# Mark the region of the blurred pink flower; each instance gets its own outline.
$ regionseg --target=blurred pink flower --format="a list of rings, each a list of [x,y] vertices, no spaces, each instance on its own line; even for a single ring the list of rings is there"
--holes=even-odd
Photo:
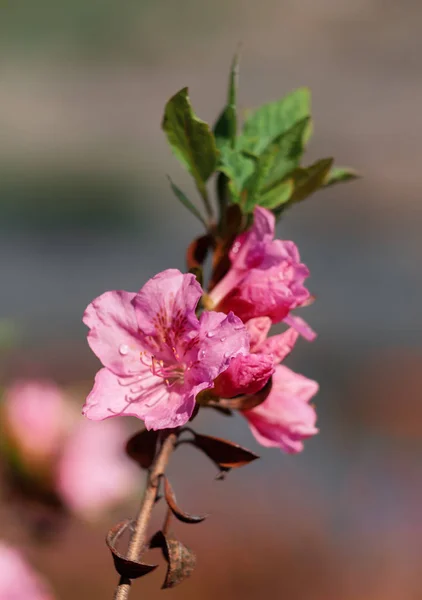
[[[18,451],[20,474],[31,480],[34,491],[41,485],[43,490],[56,494],[70,511],[84,517],[94,518],[100,512],[110,508],[127,497],[134,488],[138,479],[136,468],[125,454],[126,433],[124,426],[117,422],[94,424],[80,416],[76,407],[53,382],[39,380],[22,380],[9,387],[6,391],[3,404],[4,426],[7,443],[4,448],[6,460]],[[13,462],[9,465],[13,469],[17,466]]]
[[[66,506],[74,513],[89,519],[97,518],[98,514],[113,507],[128,497],[135,487],[139,478],[137,469],[125,454],[126,430],[119,421],[109,421],[99,424],[84,419],[79,423],[66,445],[58,464],[56,485],[59,493]]]
[[[288,453],[297,453],[303,450],[303,440],[318,433],[316,426],[316,414],[314,409],[309,403],[310,399],[317,393],[319,387],[317,382],[295,373],[283,365],[277,365],[272,380],[272,388],[266,400],[258,406],[242,413],[247,420],[254,436],[259,443],[267,447],[277,447]]]
[[[60,389],[53,382],[40,380],[22,380],[15,383],[6,389],[3,400],[3,413],[5,433],[19,449],[20,453],[32,461],[43,462],[51,460],[59,451],[72,423],[72,418],[68,403]]]
[[[0,600],[53,600],[53,596],[48,586],[40,576],[34,572],[30,566],[18,551],[2,542],[0,542]]]
[[[120,415],[131,415],[144,420],[147,429],[171,428],[182,425],[188,421],[193,411],[197,394],[202,390],[212,387],[214,379],[227,368],[232,358],[238,355],[247,353],[249,348],[248,335],[242,321],[232,313],[203,312],[198,320],[195,310],[203,291],[193,274],[184,274],[174,269],[168,269],[149,280],[137,294],[121,291],[106,292],[91,303],[84,314],[84,322],[90,329],[88,340],[91,348],[106,367],[98,372],[93,390],[88,397],[83,412],[89,419],[98,420]]]
[[[236,238],[230,252],[231,268],[225,276],[213,289],[209,295],[215,309],[225,312],[232,311],[245,322],[251,318],[265,316],[269,317],[274,324],[286,318],[291,310],[306,303],[310,296],[309,291],[302,285],[309,274],[308,268],[302,263],[296,245],[290,241],[274,240],[275,218],[272,212],[257,206],[254,212],[254,223],[250,229]]]

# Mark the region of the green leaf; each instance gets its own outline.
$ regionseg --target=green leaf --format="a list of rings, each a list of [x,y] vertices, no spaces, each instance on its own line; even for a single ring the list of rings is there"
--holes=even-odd
[[[235,146],[237,131],[237,92],[238,82],[239,58],[237,54],[236,54],[233,60],[230,73],[227,103],[215,125],[214,132],[217,146],[220,151],[223,147],[228,145],[234,148]]]
[[[333,167],[330,171],[325,181],[324,186],[325,187],[353,180],[359,178],[360,176],[356,171],[350,168],[346,167]]]
[[[194,204],[193,204],[176,184],[175,185],[169,176],[168,177],[170,184],[172,190],[176,196],[187,209],[197,218],[203,223],[207,229],[207,224],[204,218]]]
[[[240,137],[240,146],[242,150],[258,155],[264,150],[271,141],[287,131],[300,121],[310,116],[310,91],[306,88],[299,88],[278,101],[266,104],[254,111],[244,124],[242,135]]]
[[[300,161],[305,148],[305,143],[312,126],[310,117],[306,117],[295,124],[287,131],[276,138],[270,145],[273,149],[274,156],[274,160],[265,182],[265,187],[271,187],[277,182],[283,179],[292,171],[300,165]]]
[[[298,168],[290,174],[294,184],[294,191],[288,203],[289,205],[303,200],[323,186],[326,177],[329,172],[333,162],[333,158],[325,158],[317,161],[308,167],[304,168]]]
[[[260,196],[258,204],[263,207],[269,209],[275,209],[279,207],[288,202],[291,196],[294,189],[294,184],[292,180],[288,179],[289,180],[282,181]]]
[[[255,169],[253,173],[246,182],[241,194],[243,210],[247,213],[253,211],[255,205],[259,203],[259,199],[260,191],[274,163],[277,152],[277,145],[269,144],[263,153],[257,158],[255,158]]]
[[[183,88],[171,98],[166,104],[162,126],[173,152],[194,177],[197,187],[203,198],[207,199],[205,184],[217,166],[218,154],[214,137],[208,125],[197,117],[192,110],[188,95],[188,88]]]
[[[268,144],[264,151],[255,159],[256,165],[255,171],[246,183],[245,189],[242,193],[242,201],[245,212],[251,212],[256,204],[261,204],[262,193],[271,192],[275,185],[280,188],[281,200],[279,204],[288,200],[292,189],[292,184],[284,181],[285,177],[298,166],[303,152],[305,135],[310,125],[310,117],[305,117],[286,132],[280,135]],[[276,200],[273,193],[269,193],[264,202],[274,207]]]
[[[219,170],[227,176],[229,180],[229,189],[232,195],[233,202],[239,202],[241,192],[247,180],[252,174],[254,170],[254,161],[238,151],[232,149],[228,146],[224,146],[221,151]]]

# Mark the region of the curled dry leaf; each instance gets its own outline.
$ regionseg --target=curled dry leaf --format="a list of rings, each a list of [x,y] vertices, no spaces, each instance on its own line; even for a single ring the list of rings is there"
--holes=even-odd
[[[130,458],[137,462],[140,467],[144,469],[149,469],[153,462],[155,457],[156,447],[158,436],[158,432],[153,430],[149,431],[145,429],[145,430],[139,432],[129,439],[126,446],[126,452]]]
[[[193,524],[195,523],[199,523],[206,519],[208,515],[193,515],[185,512],[180,509],[177,504],[176,497],[169,481],[165,476],[164,481],[164,485],[165,495],[166,501],[169,507],[176,518],[185,523]]]
[[[209,250],[212,246],[214,242],[212,235],[208,234],[197,238],[188,246],[186,258],[188,269],[192,270],[201,268],[205,260]]]
[[[126,530],[131,527],[133,522],[129,519],[123,520],[110,529],[106,538],[106,542],[112,554],[116,571],[121,576],[128,579],[135,579],[145,575],[157,568],[157,565],[152,565],[128,559],[116,549],[116,545],[119,539]]]
[[[150,548],[161,548],[165,559],[168,564],[167,574],[161,589],[165,589],[174,587],[190,576],[196,565],[196,557],[194,553],[182,543],[174,538],[172,535],[165,535],[160,530],[152,538],[150,544]]]
[[[194,439],[189,442],[201,450],[222,470],[227,470],[244,466],[259,458],[257,455],[235,443],[220,438],[194,433]]]

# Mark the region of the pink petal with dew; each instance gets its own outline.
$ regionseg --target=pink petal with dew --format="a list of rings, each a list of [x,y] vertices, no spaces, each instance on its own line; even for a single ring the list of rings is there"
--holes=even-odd
[[[254,394],[263,388],[270,378],[274,371],[274,365],[272,357],[261,354],[248,354],[248,355],[235,357],[231,362],[227,370],[220,374],[216,380],[213,391],[217,396],[225,398],[232,398],[241,394]]]
[[[248,320],[245,325],[250,336],[250,352],[259,352],[261,346],[266,339],[272,324],[270,317],[259,317]]]
[[[83,320],[90,329],[88,336],[88,343],[93,351],[105,366],[117,375],[130,375],[137,372],[140,368],[139,353],[144,349],[139,338],[135,311],[132,304],[135,293],[123,291],[109,291],[96,298],[86,309]]]
[[[191,367],[190,378],[197,384],[205,380],[212,383],[215,378],[229,366],[231,360],[236,356],[249,353],[249,336],[242,321],[232,313],[228,314],[204,311],[200,318],[199,342],[196,360]]]

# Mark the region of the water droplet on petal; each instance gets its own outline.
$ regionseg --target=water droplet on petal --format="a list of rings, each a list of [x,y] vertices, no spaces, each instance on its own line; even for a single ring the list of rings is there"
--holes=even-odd
[[[223,356],[224,356],[225,359],[229,358],[231,355],[231,353],[229,352],[225,352]]]
[[[204,349],[201,349],[199,352],[198,356],[199,360],[201,360],[205,358],[206,354],[206,353]]]
[[[127,344],[121,344],[119,348],[119,353],[123,356],[127,355],[129,352],[129,346],[125,345]]]
[[[244,325],[242,324],[240,324],[234,327],[234,329],[235,331],[239,331],[244,329]]]
[[[223,336],[223,337],[220,338],[220,341],[223,342],[227,339],[227,338]]]
[[[214,337],[215,333],[216,332],[210,331],[206,334],[206,337],[210,338]]]

